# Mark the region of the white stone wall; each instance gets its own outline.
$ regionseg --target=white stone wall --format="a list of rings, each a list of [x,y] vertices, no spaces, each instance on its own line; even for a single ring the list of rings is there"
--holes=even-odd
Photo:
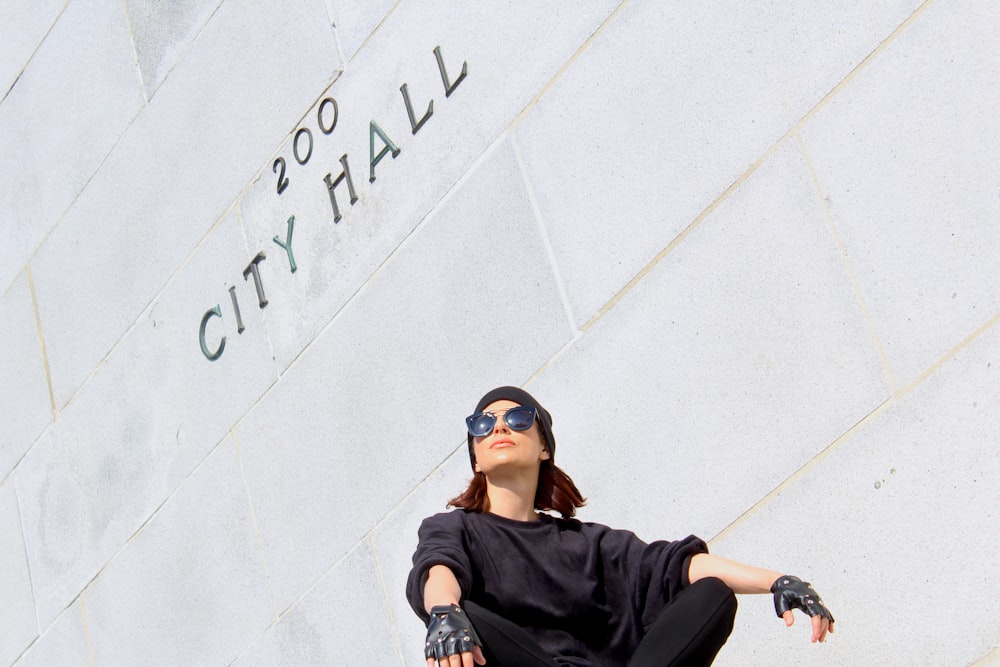
[[[5,7],[0,36],[0,665],[421,665],[423,629],[402,595],[419,522],[462,488],[469,475],[462,420],[482,392],[499,383],[524,385],[554,412],[560,462],[590,499],[580,518],[632,529],[647,540],[701,534],[718,554],[799,574],[814,582],[838,617],[838,632],[823,646],[810,645],[804,622],[789,630],[774,616],[769,596],[744,596],[733,636],[717,664],[998,665],[1000,354],[1000,36],[1000,6],[990,0],[775,2],[487,2],[301,0],[281,3],[48,0]],[[370,167],[374,121],[399,151]],[[342,218],[336,223],[324,177],[337,178],[346,154],[356,199],[344,179],[333,190]],[[434,110],[414,133],[400,88],[406,84],[415,120]],[[451,83],[468,73],[446,96],[435,46]],[[249,266],[255,265],[267,305],[262,309]]]

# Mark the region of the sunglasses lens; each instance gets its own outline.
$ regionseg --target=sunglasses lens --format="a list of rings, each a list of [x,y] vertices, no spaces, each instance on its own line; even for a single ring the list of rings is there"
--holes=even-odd
[[[481,413],[467,417],[467,424],[470,434],[477,437],[486,435],[492,430],[496,422],[496,418],[493,414]]]
[[[523,431],[529,429],[532,425],[534,421],[535,413],[534,409],[529,407],[519,407],[508,410],[505,415],[505,421],[512,430]]]

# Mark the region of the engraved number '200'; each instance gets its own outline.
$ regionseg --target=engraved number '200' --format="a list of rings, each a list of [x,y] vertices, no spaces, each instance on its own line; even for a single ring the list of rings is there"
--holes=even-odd
[[[336,100],[331,97],[326,97],[320,104],[317,111],[317,123],[322,133],[328,135],[332,133],[337,124],[339,116],[339,110]],[[308,128],[300,128],[295,134],[292,144],[293,152],[296,162],[301,165],[308,163],[313,151],[313,134]],[[279,157],[274,160],[272,170],[277,176],[276,192],[280,195],[289,186],[289,180],[286,174],[286,162],[284,157]],[[327,125],[324,121],[324,114],[328,106],[332,106],[333,120]]]

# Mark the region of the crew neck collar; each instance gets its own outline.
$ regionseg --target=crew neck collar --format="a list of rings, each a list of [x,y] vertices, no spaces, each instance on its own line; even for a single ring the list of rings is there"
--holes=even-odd
[[[497,522],[520,526],[536,526],[541,525],[551,518],[547,514],[535,512],[535,518],[527,520],[519,520],[506,517],[487,511],[479,513],[491,520]]]

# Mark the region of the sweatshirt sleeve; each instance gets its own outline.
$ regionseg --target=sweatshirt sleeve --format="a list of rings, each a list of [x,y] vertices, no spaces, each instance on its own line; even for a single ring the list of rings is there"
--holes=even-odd
[[[693,535],[675,541],[657,541],[646,543],[628,531],[612,530],[602,539],[602,552],[607,568],[609,594],[620,594],[629,600],[633,610],[644,627],[648,628],[674,596],[689,585],[688,571],[690,560],[694,555],[708,552],[707,543]],[[620,572],[620,584],[615,584],[613,572]]]
[[[423,592],[429,569],[435,565],[445,565],[453,572],[459,583],[463,597],[469,592],[472,586],[472,570],[467,547],[467,534],[464,523],[464,512],[459,510],[435,515],[424,519],[418,531],[418,545],[412,559],[413,565],[408,577],[406,589],[407,598],[415,613],[426,623],[429,617],[424,608]]]
[[[708,547],[703,540],[693,535],[673,541],[660,541],[651,543],[646,547],[644,556],[651,570],[652,575],[646,584],[645,601],[641,613],[644,626],[648,627],[658,617],[662,610],[674,597],[690,584],[689,573],[690,560],[695,555],[708,552]]]
[[[665,542],[654,543],[654,545],[664,545],[661,559],[663,563],[662,572],[662,584],[668,600],[690,584],[689,575],[690,560],[695,555],[708,552],[707,544],[700,538],[690,535],[685,538],[671,542]]]

